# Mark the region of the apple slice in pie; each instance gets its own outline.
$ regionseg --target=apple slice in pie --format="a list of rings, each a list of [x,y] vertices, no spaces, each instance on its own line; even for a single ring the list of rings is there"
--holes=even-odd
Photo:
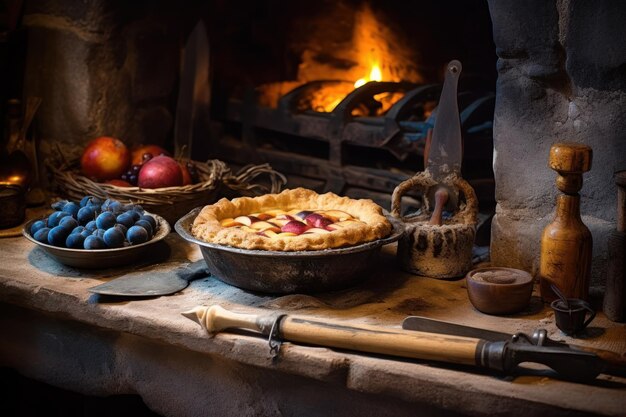
[[[287,189],[279,194],[268,194],[257,197],[241,197],[230,200],[222,199],[214,204],[205,206],[194,220],[191,232],[197,238],[208,242],[240,248],[279,251],[319,250],[351,246],[387,237],[392,232],[392,225],[382,213],[382,208],[371,200],[342,197],[332,193],[319,194],[306,188]]]

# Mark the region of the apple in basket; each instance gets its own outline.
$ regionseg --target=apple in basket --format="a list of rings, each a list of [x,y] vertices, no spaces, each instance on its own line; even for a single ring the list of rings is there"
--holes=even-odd
[[[121,140],[111,137],[103,136],[94,139],[87,144],[83,151],[80,161],[81,170],[84,175],[99,182],[119,178],[126,170],[130,162],[131,154],[127,146]]]
[[[161,155],[152,158],[143,164],[139,172],[137,185],[142,188],[157,188],[177,186],[183,185],[183,174],[180,165],[175,159],[165,155]]]
[[[140,145],[132,149],[131,154],[131,165],[141,165],[153,157],[161,155],[171,156],[169,152],[160,146],[153,144],[148,144],[144,145]]]

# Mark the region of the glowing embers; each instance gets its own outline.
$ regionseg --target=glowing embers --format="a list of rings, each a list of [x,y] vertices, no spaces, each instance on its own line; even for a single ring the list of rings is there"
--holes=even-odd
[[[395,34],[379,20],[366,2],[360,9],[355,12],[352,33],[345,42],[332,42],[332,50],[324,49],[323,45],[327,46],[331,43],[315,42],[316,37],[323,37],[325,33],[312,33],[309,45],[303,50],[298,68],[297,81],[290,81],[267,84],[258,88],[259,97],[258,104],[276,109],[282,96],[298,91],[299,98],[294,110],[300,112],[311,111],[321,113],[331,113],[356,89],[360,89],[373,82],[410,83],[414,85],[423,81],[416,69],[415,56]],[[362,96],[362,104],[341,110],[347,115],[354,116],[382,116],[398,101],[403,97],[404,93],[395,89],[376,93],[367,97]]]

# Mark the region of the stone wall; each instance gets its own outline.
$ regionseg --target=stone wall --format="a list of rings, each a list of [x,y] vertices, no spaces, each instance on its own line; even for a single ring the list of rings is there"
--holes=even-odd
[[[172,1],[128,2],[99,0],[86,2],[67,0],[25,1],[23,24],[28,30],[28,44],[24,85],[24,96],[38,96],[44,99],[36,122],[46,141],[82,145],[92,138],[102,135],[111,135],[122,139],[129,144],[146,143],[164,144],[173,127],[173,111],[179,66],[180,47],[194,15],[194,1],[186,9]]]
[[[626,3],[620,1],[540,0],[525,1],[507,0],[489,0],[498,57],[498,71],[497,96],[494,125],[494,163],[497,209],[492,228],[491,256],[494,264],[522,268],[536,273],[538,269],[541,231],[553,218],[557,191],[555,185],[556,173],[548,168],[548,152],[553,143],[565,141],[582,142],[593,148],[592,170],[584,175],[581,211],[583,220],[593,233],[592,287],[602,288],[606,270],[608,234],[616,227],[616,187],[614,183],[614,172],[626,169],[626,13]]]

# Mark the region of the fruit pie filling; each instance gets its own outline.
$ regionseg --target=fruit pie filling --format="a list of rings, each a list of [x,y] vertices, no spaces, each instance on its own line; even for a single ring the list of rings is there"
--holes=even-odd
[[[221,227],[236,228],[269,238],[279,238],[310,234],[324,234],[352,225],[356,222],[364,223],[341,210],[301,210],[297,209],[288,211],[277,209],[273,209],[262,212],[220,220]]]

